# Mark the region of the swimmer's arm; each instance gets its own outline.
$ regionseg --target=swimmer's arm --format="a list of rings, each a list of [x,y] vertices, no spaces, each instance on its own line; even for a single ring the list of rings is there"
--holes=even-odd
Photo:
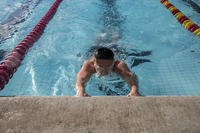
[[[91,75],[90,71],[88,69],[88,63],[86,63],[88,62],[84,63],[81,69],[77,75],[76,88],[76,96],[89,96],[85,91],[85,86],[89,79],[90,79]]]
[[[138,83],[136,75],[135,75],[130,71],[128,67],[124,62],[120,61],[120,62],[117,66],[117,73],[127,82],[131,89],[130,93],[126,96],[140,96],[140,95],[138,91]]]

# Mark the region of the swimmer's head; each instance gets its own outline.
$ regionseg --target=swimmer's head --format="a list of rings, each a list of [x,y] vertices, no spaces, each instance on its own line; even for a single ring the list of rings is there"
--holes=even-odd
[[[100,48],[95,52],[94,59],[94,65],[96,72],[100,75],[106,75],[110,73],[113,69],[114,65],[114,53],[112,52],[113,51],[107,48],[103,47],[101,48]]]

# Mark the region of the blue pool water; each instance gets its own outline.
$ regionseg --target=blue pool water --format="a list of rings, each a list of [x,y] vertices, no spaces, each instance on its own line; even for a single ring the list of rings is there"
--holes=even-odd
[[[135,0],[110,0],[110,3],[106,3],[106,0],[64,0],[61,4],[58,11],[47,27],[44,34],[40,39],[30,50],[23,61],[21,65],[10,81],[0,93],[1,96],[24,95],[56,95],[60,96],[65,95],[71,96],[75,95],[75,87],[76,75],[85,59],[88,59],[90,48],[92,47],[103,38],[105,40],[104,35],[112,34],[106,38],[106,46],[113,46],[117,59],[121,59],[125,61],[131,70],[137,75],[139,82],[139,91],[143,96],[156,95],[200,95],[200,39],[183,28],[171,14],[159,1],[153,0],[140,0],[139,2]],[[1,33],[0,49],[5,54],[12,50],[32,29],[47,11],[54,1],[50,0],[47,2],[43,0],[29,0],[29,4],[22,0],[5,0],[0,2],[0,35]],[[91,95],[125,95],[129,92],[129,88],[125,82],[116,76],[108,79],[94,77],[87,83],[86,91]],[[188,3],[183,0],[171,0],[172,3],[195,22],[200,25],[200,14],[191,7]],[[21,11],[19,17],[24,19],[13,25],[8,28],[9,23],[17,21],[18,20],[8,20],[9,15],[15,13],[18,8],[27,4],[27,9]],[[116,42],[110,42],[111,36],[114,36]],[[200,5],[200,0],[194,0],[196,4]],[[7,24],[2,24],[2,22],[7,22]]]

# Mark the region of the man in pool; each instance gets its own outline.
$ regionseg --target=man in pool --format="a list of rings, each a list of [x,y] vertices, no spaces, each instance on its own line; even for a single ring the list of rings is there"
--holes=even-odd
[[[102,76],[110,74],[112,72],[114,72],[120,75],[120,77],[126,81],[130,87],[131,88],[130,93],[126,96],[140,96],[140,95],[138,91],[138,85],[137,80],[134,74],[132,74],[132,73],[127,66],[123,61],[119,61],[114,59],[114,53],[110,49],[103,47],[97,50],[94,55],[90,60],[85,61],[77,75],[76,88],[76,96],[82,97],[87,96],[89,96],[85,90],[85,86],[88,81],[93,74],[98,74],[96,75]]]

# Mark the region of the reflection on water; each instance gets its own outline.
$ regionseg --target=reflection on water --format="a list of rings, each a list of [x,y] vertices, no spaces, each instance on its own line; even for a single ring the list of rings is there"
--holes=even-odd
[[[101,0],[102,15],[100,18],[100,22],[102,23],[103,27],[101,31],[98,36],[97,36],[95,41],[95,45],[105,45],[111,43],[117,43],[122,37],[123,29],[122,24],[124,23],[125,19],[118,11],[117,5],[116,2],[118,1],[114,0]]]
[[[33,9],[42,1],[40,0],[27,0],[25,1],[14,11],[4,20],[0,23],[0,44],[6,40],[12,38],[12,37],[18,29],[17,25],[20,23],[24,22],[27,18],[27,16],[31,13],[32,9]]]
[[[0,61],[3,60],[3,59],[7,53],[8,52],[4,50],[0,50]]]
[[[193,8],[193,10],[199,13],[200,13],[200,6],[193,1],[191,0],[183,0],[185,3],[186,1],[188,6]]]

